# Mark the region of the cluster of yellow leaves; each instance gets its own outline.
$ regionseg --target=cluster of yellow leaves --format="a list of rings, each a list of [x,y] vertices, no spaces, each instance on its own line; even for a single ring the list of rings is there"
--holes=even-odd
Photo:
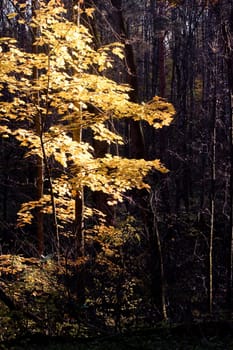
[[[104,260],[109,266],[109,263],[108,259],[119,257],[119,249],[122,245],[124,241],[124,235],[123,231],[113,226],[106,226],[103,222],[102,224],[92,227],[91,230],[85,230],[86,243],[93,244],[93,242],[97,242],[99,247],[101,250],[100,256],[99,257],[102,264]],[[119,267],[116,266],[118,269]]]
[[[67,20],[64,8],[58,5],[57,1],[40,1],[40,9],[36,10],[36,15],[31,19],[30,26],[37,29],[39,34],[34,43],[38,52],[30,53],[19,49],[15,40],[11,38],[0,38],[0,47],[4,42],[4,48],[0,52],[0,89],[6,85],[8,90],[12,95],[12,100],[8,102],[0,101],[0,133],[5,137],[13,135],[27,151],[26,156],[37,156],[51,160],[52,164],[56,163],[65,170],[64,174],[52,180],[56,203],[57,215],[61,223],[72,221],[74,214],[74,200],[77,189],[86,186],[95,191],[102,191],[110,195],[109,206],[123,200],[125,192],[133,188],[150,188],[143,180],[144,176],[153,168],[163,172],[167,171],[159,160],[150,161],[127,159],[107,154],[102,158],[95,158],[93,149],[89,143],[79,141],[73,136],[82,129],[92,129],[94,136],[97,140],[113,143],[123,144],[124,140],[121,136],[106,127],[106,121],[115,119],[132,118],[137,121],[144,120],[154,127],[159,128],[171,123],[175,111],[171,104],[160,98],[156,97],[147,103],[138,104],[130,101],[129,97],[130,87],[123,84],[118,84],[112,80],[105,77],[103,72],[113,66],[112,55],[123,58],[124,46],[120,43],[113,43],[96,50],[93,43],[93,39],[87,28],[81,24],[77,25]],[[38,207],[44,212],[51,213],[51,205],[50,194],[46,194],[38,201],[31,201],[22,205],[18,215],[20,223],[31,223],[33,208]],[[35,131],[34,122],[36,118],[40,120],[42,131],[41,136]],[[9,125],[13,121],[17,121],[17,127],[10,129]],[[93,9],[86,9],[86,14],[92,16]],[[36,69],[39,74],[36,80],[33,73]],[[11,13],[8,17],[12,18],[16,15]],[[22,121],[22,127],[18,126]],[[42,149],[43,144],[45,155]]]
[[[26,258],[22,256],[18,255],[0,255],[0,275],[2,278],[1,284],[1,288],[7,291],[10,296],[16,301],[22,301],[26,295],[35,296],[45,295],[57,291],[60,287],[56,276],[58,269],[56,262],[52,258],[48,259],[44,262],[40,259],[32,258]],[[59,268],[59,273],[65,272],[64,271],[61,265]],[[46,264],[46,269],[43,268],[43,264]]]
[[[21,205],[21,208],[18,213],[18,223],[19,221],[18,227],[23,226],[26,224],[31,224],[33,219],[33,217],[32,210],[36,208],[36,207],[41,209],[41,211],[47,213],[47,214],[51,214],[52,213],[52,209],[50,203],[51,198],[50,197],[49,195],[42,195],[44,196],[37,201],[29,201]]]
[[[19,272],[23,271],[24,267],[23,265],[24,259],[23,257],[15,255],[11,255],[7,254],[8,255],[0,255],[0,276],[10,275],[14,275],[18,273]]]
[[[167,169],[161,164],[159,160],[147,161],[140,159],[141,160],[123,158],[118,156],[113,156],[110,154],[106,154],[105,158],[94,158],[84,165],[81,170],[76,172],[76,176],[72,180],[75,186],[76,183],[87,186],[93,191],[102,191],[110,195],[113,199],[108,201],[108,205],[113,205],[120,201],[121,202],[123,201],[125,192],[133,188],[141,189],[145,188],[149,189],[149,185],[144,182],[145,175],[152,169],[156,169],[162,172],[167,172]]]
[[[46,263],[46,269],[42,269],[40,265],[42,265],[41,264],[40,260],[38,263],[31,266],[25,266],[24,272],[22,276],[21,280],[26,291],[31,293],[32,296],[37,296],[48,294],[55,291],[58,287],[57,280],[53,272],[54,272],[57,267],[55,262],[49,259]]]
[[[60,223],[60,227],[63,227],[63,224],[70,222],[72,223],[75,217],[75,201],[72,195],[72,188],[67,175],[63,175],[58,178],[53,180],[53,189],[55,197],[56,209],[56,214],[58,219]],[[45,214],[52,214],[51,198],[49,194],[44,194],[39,200],[31,201],[22,204],[20,209],[18,213],[18,227],[23,226],[26,224],[31,224],[33,219],[33,215],[32,213],[33,209],[38,208]]]

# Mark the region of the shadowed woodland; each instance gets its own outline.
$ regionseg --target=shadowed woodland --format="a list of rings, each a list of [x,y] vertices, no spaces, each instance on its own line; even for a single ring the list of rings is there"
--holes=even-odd
[[[182,0],[178,1],[148,0],[50,0],[0,0],[0,290],[0,320],[3,349],[34,338],[35,343],[52,338],[61,342],[80,338],[80,348],[97,337],[106,340],[121,341],[122,350],[130,347],[150,349],[159,344],[158,334],[168,338],[169,349],[177,348],[176,337],[184,335],[202,337],[200,349],[209,347],[217,336],[230,337],[232,332],[233,294],[233,126],[233,3],[229,0]],[[150,345],[145,337],[154,335]],[[219,343],[216,349],[226,349],[225,345]],[[128,338],[133,334],[135,338],[131,344]],[[186,344],[183,348],[193,349]],[[99,349],[93,342],[93,349]]]

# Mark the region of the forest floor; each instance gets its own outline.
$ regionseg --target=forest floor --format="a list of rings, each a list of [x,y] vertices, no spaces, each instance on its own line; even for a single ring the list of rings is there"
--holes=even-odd
[[[68,339],[60,341],[57,339],[40,339],[39,337],[35,339],[26,339],[14,342],[14,344],[5,344],[0,345],[0,349],[5,350],[63,350],[128,350],[132,349],[139,350],[201,350],[209,349],[220,350],[233,350],[233,334],[222,336],[217,335],[207,336],[204,335],[200,336],[195,335],[195,336],[185,334],[177,336],[177,335],[167,333],[167,335],[155,333],[157,334],[149,334],[133,336],[120,336],[112,338],[98,338],[94,340],[89,340],[87,339],[83,341],[75,340],[69,341]]]

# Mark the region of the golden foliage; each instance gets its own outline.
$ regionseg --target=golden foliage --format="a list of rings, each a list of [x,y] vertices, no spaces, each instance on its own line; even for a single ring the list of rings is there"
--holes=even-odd
[[[106,127],[106,121],[115,119],[132,118],[137,121],[145,120],[148,124],[157,129],[170,124],[175,112],[173,106],[162,98],[155,97],[147,103],[137,104],[129,100],[130,86],[119,84],[104,76],[105,71],[113,66],[112,54],[123,59],[123,45],[119,43],[113,43],[95,50],[92,37],[87,28],[81,24],[77,25],[67,20],[65,14],[65,9],[53,0],[48,2],[41,1],[41,7],[28,25],[32,28],[38,28],[40,34],[33,44],[38,47],[38,53],[29,53],[18,48],[15,40],[8,37],[0,38],[0,45],[5,44],[0,53],[0,87],[6,86],[12,97],[12,101],[8,102],[0,101],[0,134],[4,137],[13,135],[26,150],[26,156],[41,157],[51,161],[52,166],[60,168],[52,182],[55,197],[57,214],[61,225],[74,219],[74,201],[77,190],[85,185],[94,191],[102,191],[110,195],[109,205],[115,204],[119,201],[123,201],[125,192],[135,187],[139,189],[150,187],[143,180],[148,171],[154,169],[164,172],[168,171],[157,159],[152,161],[129,159],[107,154],[102,158],[94,158],[91,144],[75,140],[73,135],[82,129],[92,129],[95,139],[109,143],[123,144],[125,140],[121,136]],[[23,204],[19,213],[19,224],[31,223],[32,217],[32,211],[36,206],[49,215],[52,211],[50,194],[46,193],[39,201],[31,201]],[[42,127],[42,134],[38,136],[34,126],[35,117],[40,120]],[[92,17],[93,9],[84,9],[87,15]],[[38,78],[33,80],[35,68],[38,72]],[[7,18],[13,18],[13,13]]]

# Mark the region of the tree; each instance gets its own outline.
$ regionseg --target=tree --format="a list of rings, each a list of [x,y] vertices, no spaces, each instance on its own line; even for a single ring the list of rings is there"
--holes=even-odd
[[[232,308],[233,304],[232,300],[233,290],[233,49],[232,45],[233,37],[233,27],[232,23],[233,17],[233,9],[231,5],[226,19],[222,26],[222,31],[224,40],[225,50],[225,58],[227,67],[228,77],[230,108],[231,115],[229,125],[229,165],[230,169],[229,190],[230,195],[229,196],[229,231],[227,243],[228,243],[227,260],[227,305],[230,318],[232,314]]]
[[[48,3],[41,1],[41,8],[35,10],[35,14],[30,21],[24,23],[30,28],[37,28],[39,34],[32,44],[39,49],[31,53],[17,48],[17,42],[9,37],[1,38],[1,42],[8,50],[1,50],[1,88],[5,83],[13,97],[11,102],[1,102],[1,123],[0,130],[3,137],[15,137],[26,150],[26,157],[40,157],[44,161],[46,174],[49,184],[41,197],[23,204],[19,212],[19,225],[31,223],[33,218],[32,211],[37,207],[42,212],[55,217],[56,243],[58,247],[59,236],[65,227],[74,222],[75,216],[75,203],[77,196],[82,196],[82,188],[88,188],[92,191],[101,191],[110,195],[109,205],[124,201],[124,193],[133,188],[150,188],[144,181],[144,176],[153,168],[166,173],[166,169],[157,158],[151,161],[128,159],[107,154],[101,157],[94,157],[91,137],[87,136],[87,141],[75,136],[78,130],[86,130],[87,135],[93,134],[95,139],[111,144],[124,142],[123,138],[106,127],[106,121],[110,118],[121,119],[132,118],[136,121],[145,120],[153,127],[159,128],[171,122],[174,110],[171,104],[157,97],[147,103],[138,104],[129,100],[130,86],[121,85],[104,76],[105,72],[112,68],[114,54],[123,59],[122,44],[116,43],[110,44],[95,50],[92,37],[87,28],[81,24],[73,23],[66,19],[65,11],[59,1],[52,0]],[[101,217],[101,213],[94,208],[85,206],[82,220],[96,215]],[[74,10],[84,12],[88,16],[92,16],[93,9],[78,7]],[[35,122],[39,117],[41,125],[40,133],[34,129]],[[33,79],[35,70],[38,71],[37,79]]]
[[[44,191],[44,162],[43,157],[37,156],[36,163],[36,170],[37,192],[37,199],[38,201],[42,200],[43,195]],[[44,253],[44,243],[43,214],[41,210],[37,207],[36,214],[36,221],[38,249],[39,257]],[[36,135],[42,142],[43,126],[42,114],[36,112],[33,117],[33,122],[35,127],[35,131]],[[39,77],[39,72],[38,68],[34,65],[32,72],[32,81],[38,82]],[[32,102],[36,105],[40,105],[40,96],[39,91],[35,91]],[[32,28],[33,38],[36,41],[39,37],[39,29],[36,25]],[[36,12],[39,9],[39,1],[35,0],[32,3],[32,12],[34,16]],[[32,46],[32,51],[36,56],[38,53],[38,47],[36,44]]]

